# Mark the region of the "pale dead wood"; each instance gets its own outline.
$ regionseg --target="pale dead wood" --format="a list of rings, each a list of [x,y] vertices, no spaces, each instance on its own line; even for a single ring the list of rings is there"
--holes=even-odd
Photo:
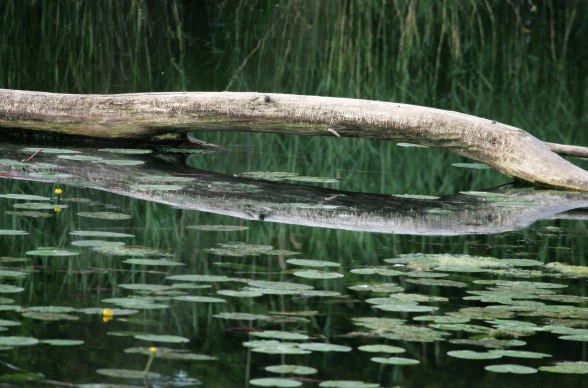
[[[152,138],[158,134],[201,129],[287,133],[305,135],[333,135],[333,131],[342,136],[407,142],[443,148],[484,163],[505,174],[535,184],[584,191],[588,191],[588,172],[561,158],[547,145],[523,130],[490,120],[460,113],[425,107],[387,102],[340,98],[279,94],[223,92],[153,93],[107,95],[88,95],[58,94],[0,89],[0,127],[24,129],[111,139]]]

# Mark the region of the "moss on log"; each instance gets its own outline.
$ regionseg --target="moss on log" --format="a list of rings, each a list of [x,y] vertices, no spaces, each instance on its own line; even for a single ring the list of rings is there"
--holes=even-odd
[[[521,129],[486,119],[451,111],[398,103],[341,98],[266,93],[232,92],[147,93],[108,95],[74,95],[0,89],[0,129],[17,128],[100,138],[119,139],[152,138],[162,133],[202,129],[269,132],[309,135],[342,136],[408,142],[443,148],[484,163],[505,174],[534,184],[583,191],[588,191],[588,172],[567,161],[552,151],[552,146],[546,144]]]

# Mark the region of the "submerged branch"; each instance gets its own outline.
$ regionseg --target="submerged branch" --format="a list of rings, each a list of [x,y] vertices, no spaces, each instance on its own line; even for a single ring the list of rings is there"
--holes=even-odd
[[[493,121],[456,112],[398,103],[327,97],[274,94],[225,92],[147,93],[111,95],[86,95],[58,94],[0,89],[0,129],[16,128],[110,139],[151,139],[168,132],[182,133],[199,129],[235,131],[272,132],[306,135],[333,135],[408,142],[447,149],[467,157],[484,163],[505,174],[534,184],[583,191],[588,191],[588,172],[565,160],[552,151],[553,145],[547,145],[523,130]]]

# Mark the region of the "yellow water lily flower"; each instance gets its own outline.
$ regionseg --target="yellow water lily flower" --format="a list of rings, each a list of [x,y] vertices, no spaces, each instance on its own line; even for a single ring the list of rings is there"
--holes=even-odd
[[[55,195],[59,196],[63,194],[63,190],[60,188],[56,188],[54,191]]]

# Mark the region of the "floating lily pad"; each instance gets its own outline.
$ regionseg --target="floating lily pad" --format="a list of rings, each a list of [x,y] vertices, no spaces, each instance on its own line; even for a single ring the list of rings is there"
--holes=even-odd
[[[175,275],[166,277],[167,280],[175,281],[192,282],[223,282],[234,281],[235,279],[224,276],[208,275],[188,274],[183,275]]]
[[[372,345],[365,345],[358,347],[358,350],[366,352],[377,353],[388,353],[393,354],[400,353],[404,353],[406,350],[403,348],[395,346],[380,344],[376,344]]]
[[[384,304],[374,305],[373,308],[378,309],[383,311],[394,312],[417,312],[421,313],[428,312],[433,312],[439,309],[438,307],[421,305],[410,303],[393,303],[388,304]]]
[[[427,200],[436,200],[440,198],[441,197],[428,195],[407,194],[394,194],[393,196],[395,197],[407,199]]]
[[[219,319],[236,320],[249,321],[262,320],[268,320],[272,317],[265,315],[245,313],[237,313],[225,312],[212,316]]]
[[[111,308],[109,309],[114,317],[121,316],[126,316],[136,314],[140,312],[139,310],[131,309]],[[98,315],[102,316],[104,312],[104,309],[100,307],[93,307],[89,308],[77,309],[78,312],[90,315]]]
[[[169,305],[165,304],[155,303],[150,300],[138,298],[109,298],[101,300],[102,302],[116,305],[123,308],[130,309],[162,309],[169,308]]]
[[[142,370],[117,369],[99,369],[95,371],[99,374],[110,377],[129,379],[155,379],[160,377],[160,374],[154,372],[150,372],[146,373]]]
[[[206,249],[205,251],[211,254],[217,255],[228,256],[235,256],[239,257],[244,256],[255,256],[265,254],[274,249],[273,247],[268,245],[257,245],[238,242],[236,243],[225,243],[219,244],[219,248],[214,248]]]
[[[455,351],[451,351],[447,352],[447,355],[456,358],[472,360],[480,360],[497,359],[502,357],[502,354],[500,352],[496,351],[479,352],[467,350],[459,350]]]
[[[353,286],[349,286],[348,289],[355,291],[363,292],[386,293],[398,293],[404,291],[404,289],[398,285],[393,283],[372,283],[370,284],[358,284]]]
[[[498,350],[494,352],[496,352],[504,356],[509,357],[519,358],[538,359],[552,357],[550,354],[536,352],[528,351],[505,350]]]
[[[16,321],[10,320],[0,319],[0,327],[9,327],[20,326],[21,324],[21,323]]]
[[[400,357],[372,357],[371,361],[382,364],[394,365],[403,366],[415,365],[420,364],[420,361],[415,359],[406,358]]]
[[[44,339],[39,341],[42,343],[47,344],[53,346],[76,346],[83,345],[84,341],[82,340],[66,339]]]
[[[204,296],[182,295],[184,296],[179,296],[172,298],[175,300],[188,302],[199,303],[226,303],[225,299],[213,297]]]
[[[498,339],[491,337],[482,337],[484,338],[470,339],[453,339],[448,342],[460,345],[466,345],[481,346],[489,348],[501,348],[517,346],[525,346],[526,342],[521,340],[511,339]]]
[[[61,204],[45,203],[31,202],[27,202],[29,203],[17,203],[12,206],[16,209],[39,210],[46,210],[63,209],[68,208],[68,205]]]
[[[260,280],[250,280],[246,282],[250,287],[255,287],[261,290],[272,290],[270,289],[278,290],[282,290],[299,292],[305,290],[312,290],[313,288],[312,286],[304,284],[285,282],[266,281]]]
[[[170,290],[173,288],[171,286],[156,284],[119,284],[118,286],[125,289],[137,291],[143,291],[158,292]]]
[[[35,211],[5,211],[4,214],[7,215],[36,218],[48,218],[53,216],[51,213]]]
[[[187,338],[173,335],[159,335],[153,334],[151,335],[135,335],[134,338],[141,340],[150,342],[173,343],[187,343],[191,341]]]
[[[111,246],[124,246],[125,244],[126,243],[116,241],[98,240],[77,240],[70,243],[74,246],[83,247],[90,247]]]
[[[111,237],[115,238],[122,237],[136,237],[132,234],[120,233],[115,232],[101,231],[93,231],[77,230],[69,233],[73,235],[85,237],[103,237],[101,238]]]
[[[64,173],[49,173],[39,172],[35,172],[28,175],[31,177],[50,180],[59,179],[63,179],[72,178],[73,176],[72,174]]]
[[[162,359],[180,361],[214,361],[218,359],[215,357],[203,354],[190,353],[179,349],[174,349],[163,347],[158,347],[156,357]],[[138,354],[149,356],[152,354],[149,347],[134,347],[123,350],[125,353]]]
[[[181,190],[185,187],[182,186],[169,184],[142,184],[138,185],[134,185],[130,186],[130,189],[141,191],[176,191]]]
[[[588,342],[588,334],[582,334],[580,335],[567,335],[558,337],[559,339],[564,340],[573,341],[584,342]]]
[[[25,194],[12,194],[8,193],[10,194],[0,194],[0,198],[13,199],[21,200],[34,201],[48,201],[52,198],[42,196]]]
[[[339,273],[316,270],[306,270],[302,271],[297,271],[292,274],[298,277],[309,279],[334,279],[341,278],[345,275]]]
[[[279,365],[267,366],[265,370],[272,373],[286,374],[305,375],[315,374],[318,373],[318,370],[314,368],[306,366],[283,364]]]
[[[225,296],[228,296],[240,298],[251,298],[263,296],[263,293],[259,291],[255,290],[219,290],[218,289],[217,294]]]
[[[588,374],[588,362],[584,361],[580,361],[574,362],[565,361],[563,362],[558,362],[553,365],[539,367],[539,370],[543,372],[559,373],[568,374]]]
[[[130,215],[121,213],[111,212],[79,212],[77,215],[81,217],[100,219],[109,220],[124,220],[129,219],[132,217]]]
[[[347,346],[325,343],[303,343],[298,345],[302,349],[313,351],[328,352],[348,352],[352,350],[352,348]]]
[[[0,284],[0,293],[19,293],[23,291],[24,291],[24,288],[23,287],[13,286],[12,285]]]
[[[72,315],[64,313],[53,312],[35,311],[26,311],[22,313],[22,317],[33,319],[45,321],[74,321],[79,319],[79,317]]]
[[[27,383],[32,383],[36,385],[46,378],[42,373],[26,372],[21,372],[19,373],[3,373],[0,377],[0,381],[5,383],[9,383],[9,386],[12,386],[13,384],[17,384],[20,386],[24,384],[31,385]]]
[[[573,278],[588,278],[588,267],[584,266],[572,265],[567,264],[558,262],[551,262],[544,267],[552,271],[555,271],[565,276]]]
[[[132,160],[122,159],[110,160],[102,159],[104,160],[96,161],[96,163],[107,164],[105,165],[126,166],[132,166],[141,165],[145,163],[145,162],[138,160]]]
[[[488,165],[480,163],[453,163],[452,166],[460,168],[474,169],[478,169],[482,170],[486,169],[490,169],[490,167]]]
[[[134,149],[124,148],[100,148],[102,149],[98,149],[98,151],[111,153],[118,154],[131,154],[135,155],[148,154],[152,153],[153,151],[149,149]]]
[[[31,306],[26,309],[26,311],[32,311],[46,313],[69,313],[74,311],[76,310],[72,307],[68,306]]]
[[[64,160],[81,161],[99,161],[103,160],[103,158],[91,156],[83,155],[57,155],[57,158],[66,159]]]
[[[29,148],[25,148],[21,149],[21,152],[29,153],[33,153],[40,152],[47,154],[75,154],[82,153],[79,151],[67,149],[55,148],[41,148],[27,147]]]
[[[182,266],[186,264],[181,262],[165,259],[128,259],[123,261],[123,263],[135,265],[152,266],[169,266],[167,267],[176,266]]]
[[[532,374],[537,373],[537,369],[525,366],[513,364],[502,364],[498,365],[490,365],[485,367],[484,369],[491,372],[500,373],[525,374]]]
[[[416,279],[413,278],[409,279],[405,279],[406,282],[414,284],[423,285],[435,286],[448,287],[452,287],[463,288],[467,287],[467,283],[457,281],[442,279],[426,279],[428,278]]]
[[[28,232],[23,230],[7,229],[0,229],[0,236],[25,236],[30,233]]]
[[[33,337],[15,336],[0,336],[0,346],[14,347],[17,346],[30,346],[38,344],[39,340]]]
[[[155,248],[146,247],[138,246],[128,246],[100,246],[92,248],[92,251],[100,253],[105,255],[120,256],[141,256],[162,255],[163,252]]]
[[[194,225],[190,226],[187,226],[188,229],[193,229],[205,231],[218,232],[230,232],[243,231],[249,229],[249,228],[245,226],[229,225]]]
[[[370,275],[377,274],[383,276],[398,276],[406,274],[403,272],[388,268],[382,267],[366,267],[362,268],[351,269],[350,272],[354,274],[363,275]]]
[[[249,380],[249,384],[254,386],[269,387],[298,387],[302,385],[302,383],[298,381],[292,379],[280,378],[258,378]]]
[[[263,345],[251,346],[253,352],[260,353],[269,354],[292,355],[300,355],[309,354],[312,352],[307,350],[300,348],[294,343],[289,343],[280,342],[276,343]],[[262,342],[260,341],[249,341],[249,343],[256,342]]]
[[[80,254],[79,252],[70,251],[59,249],[48,247],[41,247],[36,250],[28,251],[24,253],[28,255],[42,256],[61,257],[76,256]]]
[[[328,261],[320,260],[298,259],[288,259],[286,262],[289,264],[293,265],[311,267],[320,267],[318,268],[327,267],[339,267],[340,263]]]
[[[284,340],[288,341],[299,340],[308,340],[309,336],[299,333],[282,331],[268,330],[269,331],[253,332],[250,334],[253,336],[268,339]]]
[[[0,278],[22,278],[27,276],[28,274],[29,273],[19,271],[7,270],[1,270],[0,268]]]

